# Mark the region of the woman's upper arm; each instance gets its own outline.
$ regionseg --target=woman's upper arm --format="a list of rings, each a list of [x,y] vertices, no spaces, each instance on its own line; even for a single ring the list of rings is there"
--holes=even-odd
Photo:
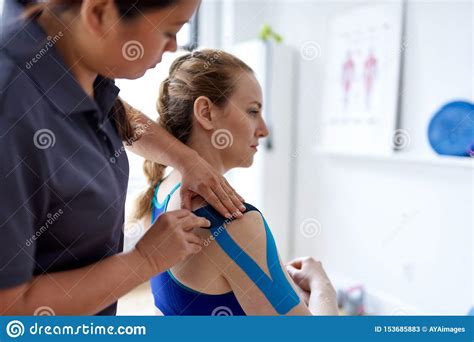
[[[220,227],[212,233],[215,241],[209,245],[208,252],[230,285],[244,311],[249,315],[310,315],[311,313],[296,293],[295,286],[282,263],[270,230],[263,217],[257,210],[245,214],[243,218],[227,224],[224,228]]]

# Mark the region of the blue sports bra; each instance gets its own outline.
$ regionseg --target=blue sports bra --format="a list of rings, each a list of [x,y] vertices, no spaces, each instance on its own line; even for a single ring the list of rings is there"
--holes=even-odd
[[[165,315],[178,315],[233,316],[241,316],[245,314],[237,299],[232,291],[222,294],[217,295],[202,293],[188,287],[177,280],[169,270],[157,275],[150,280],[155,306]],[[169,201],[174,192],[181,186],[181,183],[177,184],[166,197],[162,204],[157,201],[157,195],[160,184],[156,186],[153,198],[151,219],[152,223],[161,215],[167,211]],[[202,212],[198,215],[205,216]]]

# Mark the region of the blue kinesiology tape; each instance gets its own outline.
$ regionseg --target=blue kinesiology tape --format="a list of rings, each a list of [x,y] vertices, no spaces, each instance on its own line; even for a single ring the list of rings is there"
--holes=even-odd
[[[259,266],[232,238],[225,229],[225,223],[231,221],[223,218],[212,209],[206,207],[206,217],[210,218],[211,224],[211,231],[214,238],[227,255],[240,267],[262,292],[278,314],[286,314],[300,302],[300,299],[287,279],[281,268],[279,260],[276,245],[273,236],[263,215],[259,212],[264,222],[266,235],[266,249],[267,266],[270,274],[270,278]],[[254,207],[246,203],[247,211],[259,211]]]

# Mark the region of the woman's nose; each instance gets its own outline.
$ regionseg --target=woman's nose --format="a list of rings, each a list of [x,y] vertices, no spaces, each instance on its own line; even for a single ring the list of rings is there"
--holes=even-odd
[[[262,119],[257,131],[257,135],[260,137],[265,137],[269,135],[269,133],[268,129],[264,120]]]

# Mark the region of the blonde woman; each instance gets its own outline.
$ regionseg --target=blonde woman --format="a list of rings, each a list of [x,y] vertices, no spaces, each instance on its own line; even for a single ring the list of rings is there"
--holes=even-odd
[[[152,278],[151,283],[156,307],[165,315],[303,315],[319,314],[332,315],[337,314],[335,291],[320,264],[312,259],[304,259],[293,263],[289,270],[298,284],[294,283],[280,260],[275,242],[263,215],[258,209],[247,203],[244,217],[238,220],[227,220],[211,207],[201,197],[195,197],[190,206],[196,215],[208,219],[211,223],[211,229],[197,228],[193,230],[204,243],[201,251]],[[262,91],[251,68],[234,56],[222,51],[208,49],[185,55],[177,59],[171,66],[169,76],[162,84],[158,101],[159,123],[170,133],[192,149],[223,175],[235,167],[250,167],[257,152],[260,140],[269,134],[262,116]],[[144,169],[150,185],[146,192],[139,198],[135,216],[150,225],[160,221],[166,211],[178,209],[181,200],[178,190],[182,181],[182,174],[176,169],[164,178],[165,166],[145,160]]]

